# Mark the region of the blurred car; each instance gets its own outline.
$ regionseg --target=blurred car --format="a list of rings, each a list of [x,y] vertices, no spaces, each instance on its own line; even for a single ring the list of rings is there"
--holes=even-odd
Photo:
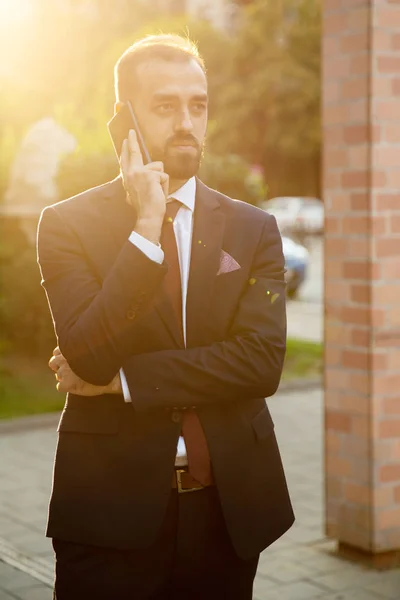
[[[303,282],[305,281],[309,267],[310,257],[308,250],[303,246],[287,236],[282,236],[283,253],[285,260],[286,272],[285,277],[287,285],[287,293],[290,298],[295,298]]]
[[[324,207],[322,202],[316,198],[310,197],[277,197],[263,203],[262,208],[276,218],[278,226],[282,234],[288,233],[302,235],[308,235],[322,233],[324,222]]]
[[[324,225],[324,207],[323,203],[317,200],[304,203],[300,208],[293,226],[293,231],[305,235],[318,235],[323,233]]]

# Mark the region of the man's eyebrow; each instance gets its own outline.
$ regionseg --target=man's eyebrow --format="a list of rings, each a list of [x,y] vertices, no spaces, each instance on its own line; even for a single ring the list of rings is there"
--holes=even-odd
[[[174,100],[178,97],[177,96],[173,94],[155,93],[153,96],[153,101],[157,101],[155,102],[162,101]]]
[[[191,99],[198,101],[202,101],[207,102],[208,98],[208,95],[206,94],[198,94],[192,97],[194,98]]]
[[[179,100],[179,96],[174,94],[156,93],[153,97],[153,102],[165,102],[170,101]],[[191,99],[191,100],[207,102],[208,98],[207,94],[195,94]]]

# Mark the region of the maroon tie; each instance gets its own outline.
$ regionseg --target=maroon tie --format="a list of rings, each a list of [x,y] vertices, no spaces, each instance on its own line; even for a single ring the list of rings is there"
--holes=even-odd
[[[174,220],[181,205],[179,201],[173,199],[167,203],[165,217],[160,240],[168,267],[168,271],[164,279],[164,289],[172,304],[181,335],[182,346],[184,346],[182,311],[182,299],[180,270],[176,240],[173,227]],[[192,477],[203,485],[210,484],[212,479],[210,457],[206,440],[200,421],[194,410],[186,408],[183,413],[182,430],[187,452],[189,471]]]

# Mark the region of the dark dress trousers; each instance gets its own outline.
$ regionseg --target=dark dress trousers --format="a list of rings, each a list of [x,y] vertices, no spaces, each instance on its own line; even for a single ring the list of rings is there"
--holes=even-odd
[[[83,397],[69,393],[60,421],[47,533],[49,537],[84,545],[133,551],[153,545],[163,525],[171,497],[171,479],[184,408],[196,407],[209,447],[216,490],[226,528],[238,558],[250,559],[276,540],[292,525],[294,518],[270,414],[264,399],[277,392],[284,360],[286,332],[284,260],[280,235],[273,217],[251,205],[228,198],[197,181],[191,261],[187,301],[187,348],[181,347],[171,305],[160,290],[168,265],[154,263],[127,239],[135,224],[133,209],[127,204],[121,180],[116,180],[44,209],[38,230],[38,259],[60,349],[76,375],[95,385],[108,384],[122,366],[130,389],[132,404],[125,403],[122,395]],[[240,265],[238,269],[218,274],[223,250]]]

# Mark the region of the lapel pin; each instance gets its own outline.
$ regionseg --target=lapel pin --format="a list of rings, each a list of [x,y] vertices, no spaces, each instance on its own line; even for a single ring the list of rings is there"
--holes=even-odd
[[[249,285],[254,285],[256,282],[257,281],[256,278],[251,278],[249,281]]]

